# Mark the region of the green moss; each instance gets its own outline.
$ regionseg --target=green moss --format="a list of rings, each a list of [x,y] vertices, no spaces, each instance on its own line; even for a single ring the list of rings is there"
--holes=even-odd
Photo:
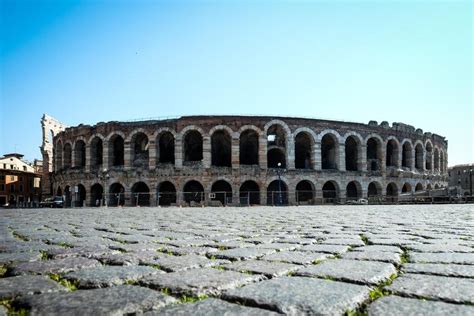
[[[409,256],[407,252],[408,251],[404,251],[400,256],[401,262],[401,264],[404,264],[409,262]]]
[[[130,285],[137,285],[138,283],[138,281],[134,280],[127,280],[126,279],[125,284]]]
[[[40,250],[40,260],[49,260],[53,257],[47,253],[48,252],[44,250]]]
[[[161,266],[157,264],[153,264],[151,265],[150,266],[150,267],[160,270],[161,270]]]
[[[202,294],[195,297],[191,297],[184,295],[180,298],[180,302],[185,303],[191,303],[203,300],[207,298],[208,298],[208,296],[204,294]]]
[[[227,250],[229,248],[225,246],[223,246],[222,245],[217,248],[222,251],[224,250]]]
[[[77,290],[78,286],[78,282],[65,279],[59,274],[49,274],[50,279],[51,279],[57,282],[63,286],[67,288],[71,291],[73,291]]]
[[[65,242],[60,242],[58,245],[65,248],[73,248],[73,246],[69,244],[68,244]]]
[[[368,237],[362,234],[360,234],[360,237],[363,242],[365,245],[369,245],[370,242],[369,241]]]
[[[161,293],[165,294],[166,295],[170,295],[170,290],[167,288],[163,288],[165,289],[161,289]]]
[[[212,267],[217,270],[225,270],[223,266],[219,265],[217,266]]]
[[[315,265],[319,264],[324,260],[318,259],[311,262],[313,263],[311,264]]]
[[[11,304],[13,299],[0,299],[0,305],[2,305],[9,309],[11,308]]]
[[[0,277],[3,277],[6,273],[8,269],[6,266],[2,265],[0,265]]]
[[[346,311],[344,315],[347,316],[366,316],[368,315],[367,311],[353,310],[350,310]]]
[[[12,234],[14,237],[20,240],[25,241],[29,241],[29,238],[25,237],[27,236],[22,235],[15,231],[13,231]]]

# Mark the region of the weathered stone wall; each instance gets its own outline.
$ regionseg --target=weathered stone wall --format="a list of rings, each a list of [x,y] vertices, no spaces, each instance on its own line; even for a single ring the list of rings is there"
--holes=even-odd
[[[94,126],[82,125],[65,129],[54,137],[55,148],[63,148],[67,143],[72,149],[71,157],[76,157],[75,144],[82,140],[85,144],[86,163],[84,167],[77,166],[73,158],[72,165],[65,168],[62,159],[55,160],[54,189],[81,184],[86,188],[86,196],[90,195],[90,187],[97,183],[105,186],[106,190],[114,183],[121,183],[129,195],[135,182],[144,182],[148,187],[153,199],[161,182],[170,181],[181,192],[188,181],[195,180],[201,183],[206,193],[211,191],[212,184],[219,180],[225,180],[231,185],[233,197],[238,200],[240,185],[250,179],[259,185],[262,205],[266,203],[266,187],[277,178],[277,169],[267,167],[267,132],[272,125],[278,125],[285,134],[285,146],[282,150],[286,160],[286,169],[283,173],[282,179],[290,192],[294,192],[298,183],[305,180],[310,182],[315,192],[315,197],[323,197],[322,186],[329,181],[335,183],[338,197],[345,198],[347,184],[353,180],[359,189],[358,196],[367,197],[368,186],[373,181],[381,190],[376,194],[385,195],[387,186],[392,182],[396,185],[398,193],[402,193],[402,187],[406,184],[410,192],[422,189],[447,186],[447,142],[444,138],[401,123],[393,123],[391,128],[387,122],[378,123],[373,120],[367,124],[298,118],[276,117],[223,116],[191,116],[177,119],[158,121],[98,123]],[[211,167],[211,140],[213,132],[224,130],[231,138],[231,167]],[[239,149],[240,135],[249,128],[258,134],[258,165],[241,165],[239,159]],[[308,158],[312,165],[309,169],[295,169],[295,138],[300,133],[306,133],[311,140],[311,151]],[[202,161],[184,163],[184,139],[189,131],[198,131],[202,137]],[[172,133],[174,140],[174,164],[159,164],[159,136],[166,132]],[[334,151],[334,170],[322,169],[322,138],[329,134],[335,142]],[[137,135],[145,134],[148,141],[146,147],[148,158],[145,166],[137,167],[133,164]],[[124,139],[124,166],[114,166],[110,143],[116,134]],[[346,171],[346,142],[351,137],[357,145],[356,163],[357,171]],[[91,166],[91,143],[98,137],[103,143],[102,164],[98,166]],[[372,170],[371,163],[367,158],[367,142],[371,138],[378,143],[378,170]],[[386,166],[388,141],[395,145],[392,157],[393,165]],[[103,168],[110,177],[106,180],[98,178],[104,173]],[[423,162],[415,169],[416,159]],[[294,194],[289,195],[290,202],[295,200]]]

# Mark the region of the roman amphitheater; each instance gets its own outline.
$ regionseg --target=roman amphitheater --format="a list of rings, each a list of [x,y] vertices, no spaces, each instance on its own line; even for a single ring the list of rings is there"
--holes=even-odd
[[[46,114],[43,118],[43,149],[47,194],[65,196],[67,206],[124,205],[150,206],[163,205],[256,205],[343,203],[348,200],[364,198],[374,202],[396,201],[400,196],[447,186],[447,142],[444,137],[404,124],[371,121],[366,124],[303,118],[251,116],[191,116],[169,119],[128,122],[111,122],[67,127]]]

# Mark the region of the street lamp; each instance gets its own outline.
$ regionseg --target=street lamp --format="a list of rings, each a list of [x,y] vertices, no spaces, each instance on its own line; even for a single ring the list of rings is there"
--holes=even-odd
[[[101,181],[103,181],[104,193],[103,202],[103,206],[107,207],[107,183],[110,176],[108,173],[108,172],[107,168],[104,168],[98,176]]]
[[[278,166],[277,170],[278,180],[278,187],[279,191],[278,196],[278,205],[280,205],[280,207],[283,203],[282,198],[282,193],[281,176],[282,173],[281,164],[282,166],[281,162],[278,162],[277,166]]]

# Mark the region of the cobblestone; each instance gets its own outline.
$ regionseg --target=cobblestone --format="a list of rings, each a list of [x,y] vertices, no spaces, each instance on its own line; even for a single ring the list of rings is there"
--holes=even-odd
[[[397,206],[324,206],[227,208],[96,208],[35,210],[1,209],[0,221],[0,313],[13,313],[24,307],[32,314],[122,314],[126,313],[175,314],[203,313],[207,315],[284,313],[289,314],[341,314],[354,312],[403,315],[472,314],[474,286],[474,224],[471,205],[401,205]],[[384,293],[390,295],[377,299],[371,298],[370,291],[376,291],[375,286],[383,286]],[[7,311],[1,305],[9,306],[13,308]],[[73,291],[75,284],[80,290]]]

